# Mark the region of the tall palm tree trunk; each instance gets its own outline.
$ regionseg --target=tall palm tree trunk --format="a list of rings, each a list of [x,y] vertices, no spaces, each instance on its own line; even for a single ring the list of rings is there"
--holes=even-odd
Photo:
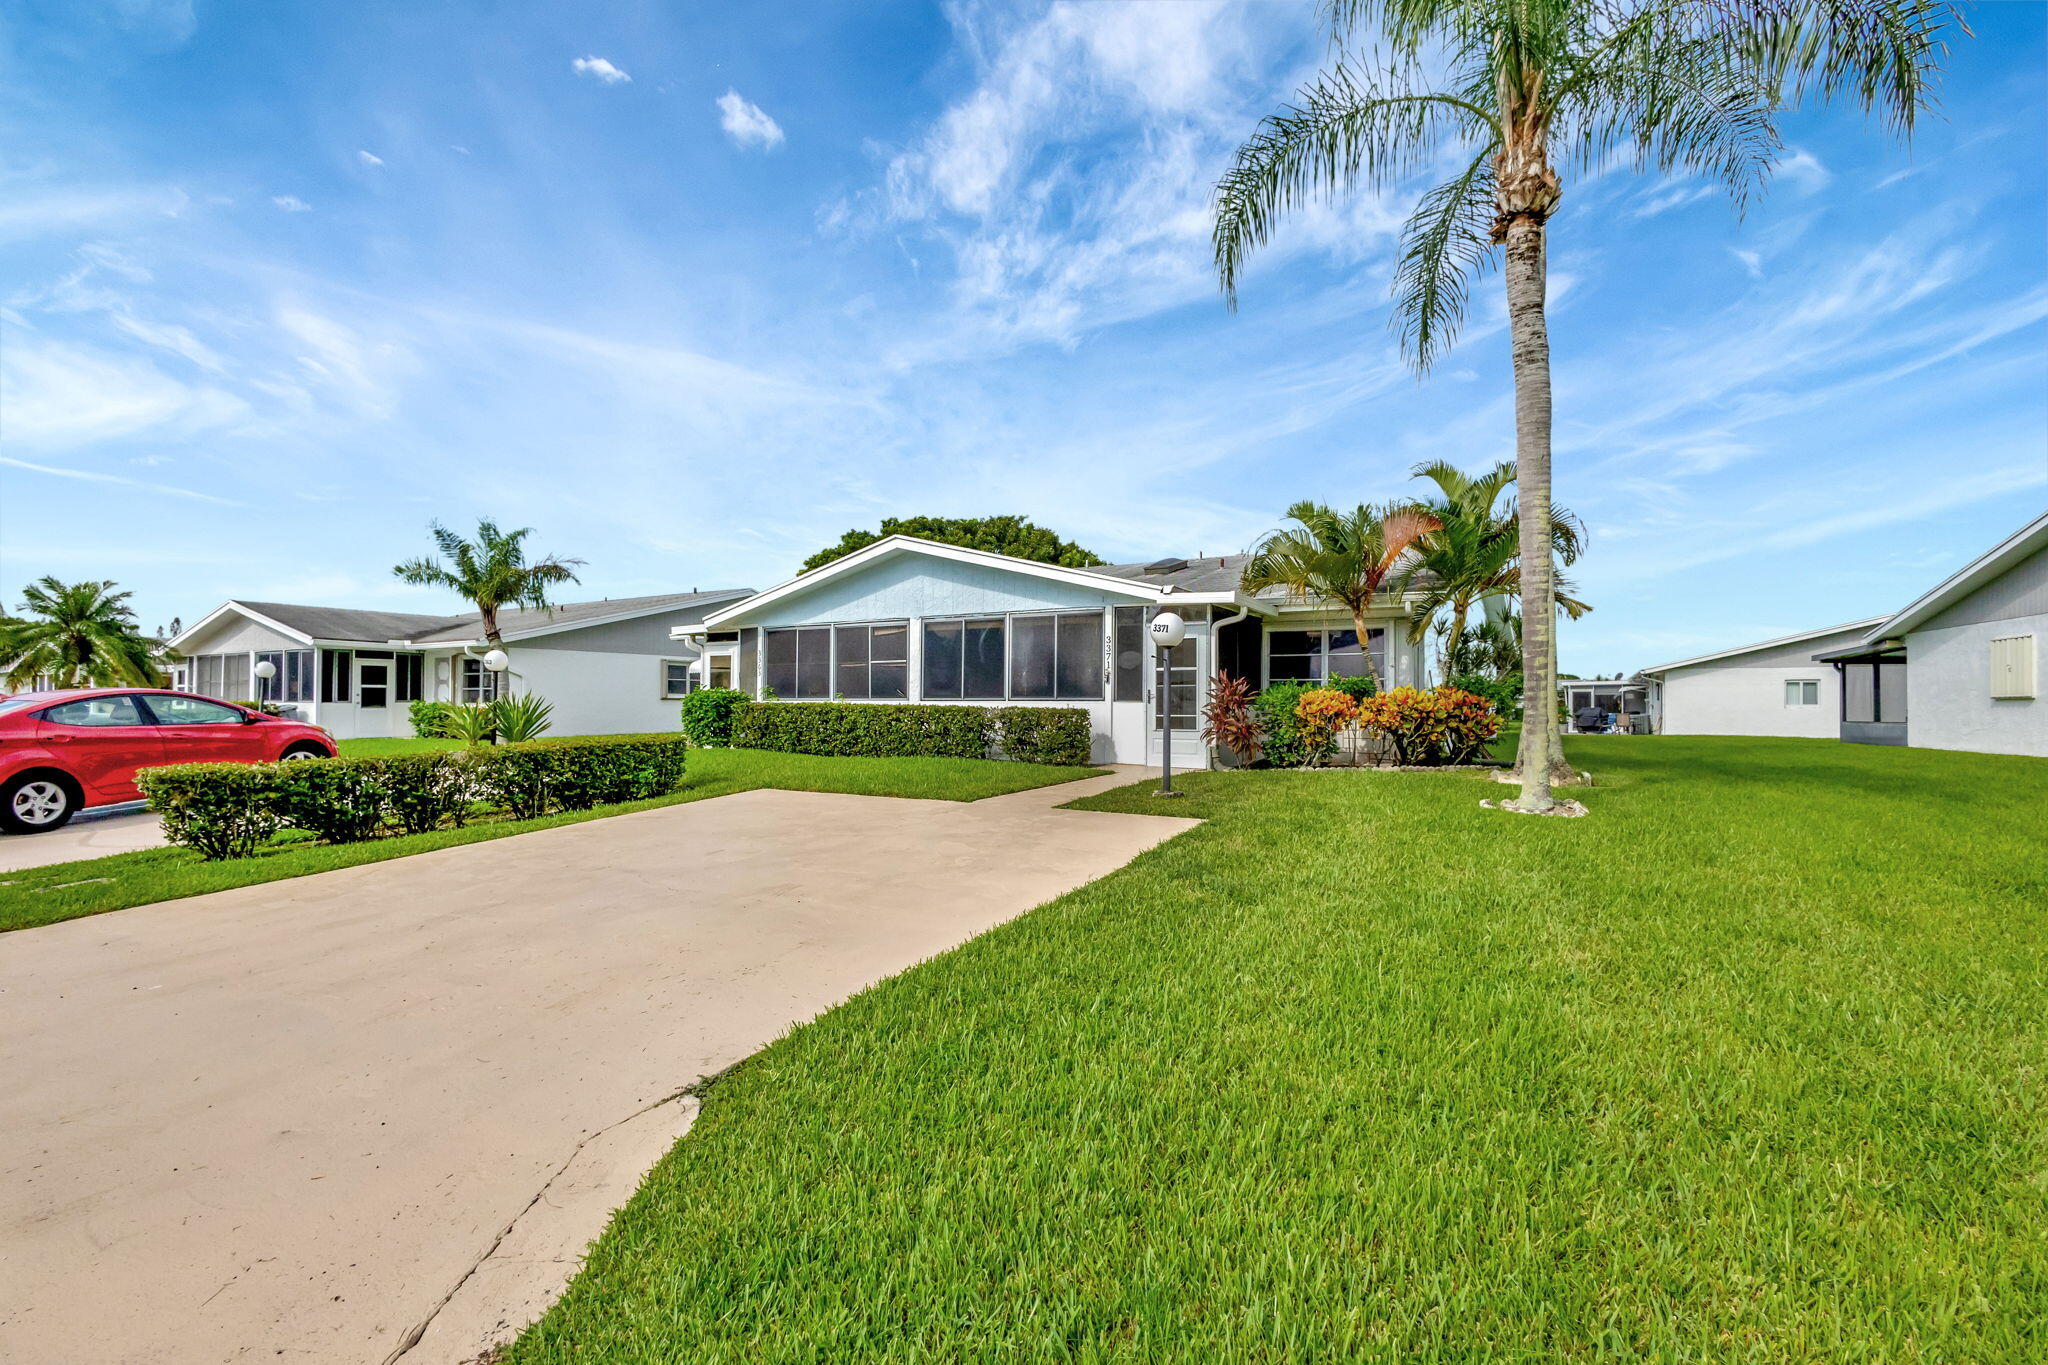
[[[1545,232],[1540,215],[1519,212],[1506,223],[1505,280],[1510,324],[1515,403],[1520,565],[1523,606],[1523,724],[1517,756],[1522,789],[1516,805],[1527,812],[1551,810],[1553,769],[1563,761],[1555,719],[1554,639],[1555,635],[1555,592],[1551,518],[1551,451],[1552,405],[1549,349],[1545,308],[1546,287]]]

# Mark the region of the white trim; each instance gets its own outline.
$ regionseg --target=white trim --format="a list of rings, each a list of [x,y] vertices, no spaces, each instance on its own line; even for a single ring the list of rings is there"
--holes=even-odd
[[[901,535],[892,535],[862,549],[765,590],[704,618],[706,629],[720,629],[724,622],[745,612],[765,606],[899,552],[917,554],[999,569],[1076,586],[1095,588],[1146,603],[1171,599],[1191,602],[1208,600],[1208,595],[1186,594],[1096,573]]]
[[[1871,639],[1901,636],[1917,628],[1933,616],[1997,577],[2019,560],[2048,545],[2048,511],[2044,513],[1893,616],[1882,621],[1879,629],[1871,632]]]
[[[1638,674],[1646,677],[1660,675],[1673,669],[1698,665],[1845,632],[1866,630],[1882,623],[1886,618],[1871,618],[1866,620],[1848,623],[1773,639],[1752,644],[1639,669]]]
[[[179,644],[208,627],[224,613],[233,611],[250,620],[309,645],[316,643],[312,637],[256,612],[237,601],[231,599],[196,623],[160,646],[162,650],[184,652],[178,649]]]

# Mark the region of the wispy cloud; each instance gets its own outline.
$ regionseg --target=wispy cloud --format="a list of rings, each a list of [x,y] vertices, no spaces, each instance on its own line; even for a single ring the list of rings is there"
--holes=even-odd
[[[737,146],[773,150],[785,141],[784,131],[775,119],[731,88],[715,102],[720,113],[720,125]]]
[[[214,494],[97,471],[45,465],[0,455],[0,465],[60,478],[138,489],[152,493],[232,507],[242,507],[248,504]]]
[[[361,162],[367,166],[380,167],[385,164],[383,158],[365,149],[359,149],[357,155]]]
[[[1763,276],[1763,258],[1760,252],[1749,249],[1730,247],[1730,254],[1741,263],[1751,278],[1760,280]]]
[[[590,77],[608,85],[630,82],[631,76],[607,59],[599,56],[586,56],[574,59],[571,64],[573,73]]]
[[[303,213],[311,210],[311,205],[304,200],[294,195],[286,194],[273,197],[271,201],[278,209],[290,213]]]

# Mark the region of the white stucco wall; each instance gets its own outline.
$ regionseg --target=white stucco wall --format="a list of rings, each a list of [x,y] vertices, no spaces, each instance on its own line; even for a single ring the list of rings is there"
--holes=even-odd
[[[509,646],[510,692],[538,694],[553,703],[550,736],[594,734],[674,732],[680,729],[680,698],[663,698],[663,656],[554,648],[539,650],[513,644]],[[688,661],[694,654],[678,645],[668,657]]]
[[[1908,741],[1911,746],[1996,753],[2048,756],[2048,699],[1993,699],[1989,694],[1989,642],[1994,638],[2032,634],[2035,638],[2037,692],[2048,682],[2048,613],[1914,632],[1908,635]]]
[[[1787,662],[1748,667],[1740,658],[1724,664],[1707,664],[1669,671],[1662,682],[1660,732],[1675,735],[1747,735],[1781,737],[1839,738],[1840,690],[1835,670],[1827,664]],[[1819,682],[1818,706],[1786,706],[1785,682],[1796,679],[1811,679]]]

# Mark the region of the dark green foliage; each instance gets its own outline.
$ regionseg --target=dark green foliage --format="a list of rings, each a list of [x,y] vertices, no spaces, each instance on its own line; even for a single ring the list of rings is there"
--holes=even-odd
[[[271,779],[275,812],[287,827],[303,830],[328,843],[352,843],[375,837],[385,819],[387,763],[381,758],[331,758],[277,764]]]
[[[731,741],[734,747],[831,756],[908,756],[986,758],[990,748],[992,724],[987,708],[941,704],[779,703],[746,703],[735,709]]]
[[[415,700],[409,704],[408,713],[414,736],[421,738],[439,738],[447,734],[444,728],[450,703],[425,700]]]
[[[227,703],[257,713],[275,716],[282,716],[285,708],[279,703],[251,699],[249,700],[237,700]]]
[[[407,834],[422,834],[447,826],[462,826],[472,800],[468,758],[463,751],[432,751],[391,755],[372,760],[383,764],[385,812],[390,821]]]
[[[1518,672],[1497,677],[1476,673],[1459,674],[1448,679],[1448,685],[1484,698],[1489,701],[1501,716],[1511,716],[1520,709],[1522,689],[1522,675]]]
[[[1329,679],[1325,686],[1341,693],[1355,702],[1363,701],[1377,694],[1378,688],[1373,679],[1366,677],[1353,677],[1337,676]]]
[[[282,823],[276,809],[275,779],[278,765],[216,764],[189,764],[142,769],[136,779],[153,812],[159,815],[167,842],[191,849],[210,861],[245,856],[271,837]]]
[[[681,729],[693,744],[700,747],[724,747],[730,744],[735,710],[750,699],[744,691],[727,688],[706,688],[689,693],[683,700],[681,707]]]
[[[905,535],[1067,567],[1088,567],[1105,563],[1100,557],[1019,516],[1001,516],[984,518],[884,518],[878,531],[850,530],[837,543],[810,556],[801,567],[807,572],[894,534]]]
[[[1268,686],[1253,699],[1252,708],[1261,730],[1261,753],[1264,760],[1274,766],[1285,767],[1302,766],[1310,756],[1309,747],[1301,733],[1296,708],[1302,695],[1311,689],[1311,685],[1297,682],[1283,682]]]
[[[514,743],[476,750],[469,754],[473,785],[482,799],[518,818],[532,818],[557,810],[582,810],[597,805],[667,795],[682,782],[688,743],[682,736],[646,738],[629,737]]]
[[[1084,765],[1089,763],[1092,745],[1092,727],[1089,713],[1083,708],[1013,706],[994,709],[991,714],[994,744],[1002,757],[1015,761],[1055,765]]]

